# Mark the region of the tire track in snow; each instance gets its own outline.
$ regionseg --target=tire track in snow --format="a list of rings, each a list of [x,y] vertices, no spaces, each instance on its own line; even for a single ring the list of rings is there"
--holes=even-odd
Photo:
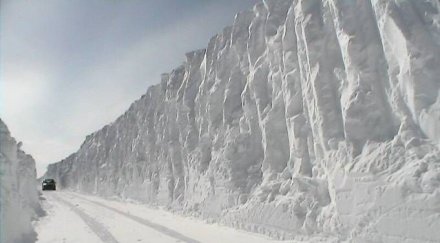
[[[159,232],[167,235],[179,240],[189,243],[201,243],[201,242],[189,237],[182,234],[176,231],[159,224],[154,223],[146,219],[127,213],[115,208],[106,205],[102,203],[91,200],[88,199],[82,196],[75,194],[75,197],[78,197],[84,200],[94,204],[100,206],[117,213],[137,222],[144,225],[149,227]]]
[[[51,196],[57,201],[61,202],[67,206],[83,220],[89,227],[103,242],[108,243],[119,243],[109,231],[100,223],[88,215],[77,207],[71,203],[53,194]]]

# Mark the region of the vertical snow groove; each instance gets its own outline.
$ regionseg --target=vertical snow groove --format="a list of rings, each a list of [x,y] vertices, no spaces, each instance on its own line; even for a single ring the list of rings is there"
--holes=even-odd
[[[345,66],[347,79],[352,80],[349,87],[345,89],[345,99],[348,101],[343,109],[345,120],[345,133],[347,138],[353,145],[355,155],[359,154],[367,140],[380,141],[385,141],[391,139],[396,135],[397,131],[392,112],[387,96],[388,76],[386,69],[386,63],[379,34],[375,20],[373,11],[371,5],[368,1],[355,1],[333,0],[332,4],[336,28]]]
[[[436,108],[439,98],[439,93],[440,83],[439,78],[440,72],[437,67],[440,65],[439,50],[440,45],[438,35],[440,31],[436,25],[436,15],[438,19],[440,9],[438,5],[431,1],[421,2],[418,1],[396,2],[377,1],[373,6],[375,10],[377,19],[382,19],[379,28],[384,44],[385,52],[390,66],[390,70],[394,75],[394,84],[397,95],[402,97],[403,101],[399,102],[403,115],[411,117],[413,130],[417,130],[417,124],[426,137],[439,141],[439,132],[440,126],[438,122],[433,122],[440,117],[440,114]],[[405,110],[409,109],[410,114]]]

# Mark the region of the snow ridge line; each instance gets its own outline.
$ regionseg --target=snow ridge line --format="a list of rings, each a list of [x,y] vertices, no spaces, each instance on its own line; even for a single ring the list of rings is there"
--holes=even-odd
[[[103,242],[108,243],[119,243],[109,231],[100,223],[91,217],[71,203],[55,195],[51,195],[55,200],[59,201],[67,206],[83,220],[89,227]]]
[[[188,243],[201,243],[201,242],[189,237],[182,234],[176,231],[159,224],[154,223],[146,219],[139,217],[135,216],[112,207],[106,205],[102,203],[91,200],[77,194],[75,194],[75,197],[78,197],[84,200],[94,204],[105,208],[122,215],[126,217],[139,223],[149,227],[159,232]]]

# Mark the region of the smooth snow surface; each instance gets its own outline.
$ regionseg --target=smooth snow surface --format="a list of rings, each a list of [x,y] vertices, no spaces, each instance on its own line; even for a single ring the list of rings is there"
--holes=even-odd
[[[283,242],[268,239],[267,237],[214,224],[208,224],[199,220],[177,216],[163,210],[150,208],[144,205],[134,203],[114,201],[65,191],[45,191],[43,207],[49,213],[35,224],[38,235],[38,243],[75,243],[82,242],[93,243],[97,242],[116,243],[150,242],[161,243],[187,242],[192,243],[204,242],[215,243],[235,242],[242,243],[270,243]]]
[[[21,150],[21,143],[17,143],[10,133],[6,126],[0,118],[0,243],[30,243],[35,241],[35,233],[30,222],[37,217],[39,212],[41,212],[36,185],[36,174],[35,163],[32,157]]]
[[[440,62],[440,3],[436,0],[266,0],[249,11],[238,13],[233,24],[210,40],[206,49],[188,53],[183,65],[162,76],[160,84],[153,86],[120,117],[115,122],[88,136],[79,150],[61,162],[49,166],[47,176],[56,178],[64,188],[105,196],[115,196],[163,206],[172,211],[218,222],[238,228],[262,233],[281,239],[300,239],[310,237],[323,237],[328,240],[355,242],[440,242]]]

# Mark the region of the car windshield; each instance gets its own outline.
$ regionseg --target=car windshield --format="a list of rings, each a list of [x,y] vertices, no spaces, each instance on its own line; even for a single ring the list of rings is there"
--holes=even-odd
[[[53,182],[53,180],[49,179],[43,181],[47,183]]]

